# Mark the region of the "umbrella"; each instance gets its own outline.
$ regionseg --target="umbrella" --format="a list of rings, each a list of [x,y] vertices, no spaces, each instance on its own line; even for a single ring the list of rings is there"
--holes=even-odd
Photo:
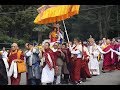
[[[69,42],[69,40],[65,24],[64,20],[73,16],[74,15],[78,14],[79,13],[79,9],[80,5],[42,5],[41,7],[37,9],[38,13],[39,13],[35,19],[34,22],[36,24],[42,24],[55,23],[61,21],[63,21],[63,23],[66,34],[68,42]]]

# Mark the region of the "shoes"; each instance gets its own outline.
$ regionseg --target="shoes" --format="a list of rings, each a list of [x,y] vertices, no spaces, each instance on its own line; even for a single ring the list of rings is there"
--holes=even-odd
[[[81,81],[77,81],[76,80],[75,85],[79,85],[83,82]]]
[[[84,78],[80,81],[85,82],[86,82],[86,78]]]
[[[110,72],[112,70],[102,70],[103,73]]]

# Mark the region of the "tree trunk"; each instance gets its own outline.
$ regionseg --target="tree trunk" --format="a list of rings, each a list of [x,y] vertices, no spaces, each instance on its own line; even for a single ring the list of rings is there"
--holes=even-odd
[[[109,22],[111,10],[111,8],[107,7],[105,7],[105,11],[104,24],[105,26],[103,31],[104,35],[104,37],[108,38],[108,36],[107,32],[109,31],[110,27]]]
[[[100,36],[99,37],[101,40],[103,38],[102,29],[102,20],[101,13],[101,9],[99,9],[98,14],[98,23]]]
[[[38,43],[42,43],[42,32],[40,31],[38,31]]]

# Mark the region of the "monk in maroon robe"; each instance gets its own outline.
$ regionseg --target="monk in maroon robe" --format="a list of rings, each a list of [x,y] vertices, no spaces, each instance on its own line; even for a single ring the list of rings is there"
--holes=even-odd
[[[45,64],[47,63],[50,69],[57,67],[56,66],[56,60],[54,52],[49,48],[50,44],[47,42],[44,44],[46,45],[43,52],[43,56],[45,56]],[[52,60],[53,64],[53,66],[51,65],[47,57],[47,54],[48,52]],[[44,66],[45,66],[46,65],[44,65]]]
[[[80,84],[81,82],[81,72],[82,62],[81,64],[82,58],[82,45],[80,43],[78,38],[74,38],[74,43],[73,48],[69,49],[71,50],[71,65],[72,63],[71,67],[72,65],[71,71],[72,69],[71,76],[71,81],[75,84]]]
[[[14,59],[16,62],[20,62],[21,59],[22,60],[24,60],[24,56],[23,52],[19,49],[18,50],[18,45],[15,43],[13,43],[11,47],[12,47],[8,54],[8,59],[9,67]],[[12,75],[11,78],[11,85],[19,85],[20,83],[21,77],[21,73],[18,73],[17,79],[16,77],[15,79]],[[19,61],[18,58],[19,58],[18,55],[19,53],[20,59],[20,60]]]
[[[87,81],[86,80],[86,78],[91,78],[92,77],[89,70],[88,65],[89,60],[89,56],[88,53],[89,55],[87,47],[83,45],[82,46],[82,54],[81,67],[81,77],[83,82]]]
[[[64,80],[67,84],[69,81],[69,75],[71,79],[71,53],[69,49],[69,47],[68,49],[66,43],[63,43],[62,45],[62,49],[61,49],[65,56],[64,61],[64,65],[63,69],[65,70],[63,70],[64,76]]]
[[[115,52],[113,58],[115,60],[114,67],[119,70],[120,70],[120,62],[118,58],[118,56]],[[120,45],[117,41],[114,45],[114,50],[119,52],[119,49]]]
[[[114,62],[115,62],[114,58],[111,58],[111,50],[109,53],[105,54],[104,53],[103,66],[102,70],[103,68],[103,72],[114,70]],[[110,48],[114,49],[114,46],[112,45],[110,40],[108,38],[106,41],[106,45],[104,49],[103,50],[104,52],[108,52],[106,51],[110,50]]]

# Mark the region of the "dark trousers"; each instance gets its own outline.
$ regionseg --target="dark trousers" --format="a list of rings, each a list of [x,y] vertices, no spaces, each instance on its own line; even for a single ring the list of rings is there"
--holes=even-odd
[[[69,81],[69,74],[64,74],[64,79],[65,83],[68,83]]]
[[[28,81],[28,85],[40,85],[40,79],[31,78],[33,79],[28,79],[27,83]]]

